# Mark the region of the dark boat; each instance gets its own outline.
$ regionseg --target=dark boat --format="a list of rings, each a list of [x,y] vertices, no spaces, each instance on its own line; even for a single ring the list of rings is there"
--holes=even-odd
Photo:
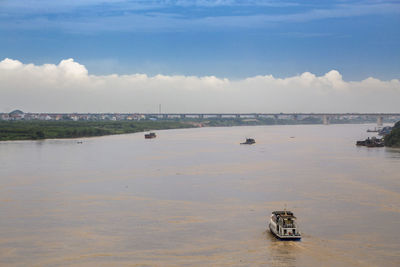
[[[251,138],[246,138],[246,141],[240,144],[250,144],[248,145],[253,144],[255,143],[255,139]]]
[[[357,141],[356,144],[358,146],[365,146],[366,145],[366,141],[364,140],[360,141]]]
[[[357,141],[356,144],[358,146],[375,147],[384,147],[384,141],[385,140],[374,137],[370,138],[369,137],[366,139],[361,141]]]
[[[151,132],[147,134],[145,134],[145,139],[149,139],[156,138],[156,134],[152,132]]]

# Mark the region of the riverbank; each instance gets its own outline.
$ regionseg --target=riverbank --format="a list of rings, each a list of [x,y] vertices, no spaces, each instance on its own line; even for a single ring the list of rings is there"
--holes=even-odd
[[[399,120],[394,126],[391,132],[386,136],[385,137],[385,146],[391,147],[400,148],[400,121]]]
[[[189,122],[165,121],[0,121],[0,141],[23,140],[58,139],[56,138],[74,138],[98,136],[143,132],[153,130],[188,128],[197,127]]]
[[[190,119],[185,119],[163,120],[152,120],[130,121],[123,120],[119,121],[68,121],[64,120],[58,121],[27,120],[9,121],[0,121],[0,141],[23,140],[57,139],[62,138],[77,138],[142,132],[153,130],[173,129],[203,127],[220,127],[243,126],[278,125],[288,125],[321,124],[322,122],[317,119],[309,120],[278,119],[266,118],[251,119],[247,118],[218,118],[198,119],[194,118]],[[400,133],[399,124],[397,129],[391,136],[389,142],[385,142],[385,145],[395,147],[400,146]],[[358,121],[332,121],[331,124],[360,124],[366,122]]]

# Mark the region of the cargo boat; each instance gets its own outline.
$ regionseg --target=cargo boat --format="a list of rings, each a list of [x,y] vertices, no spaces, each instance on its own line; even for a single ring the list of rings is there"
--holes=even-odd
[[[384,141],[385,140],[374,137],[370,138],[369,137],[366,139],[361,141],[357,141],[356,144],[358,146],[375,147],[384,147]]]
[[[145,139],[149,139],[156,138],[156,134],[152,132],[151,132],[147,134],[145,134]]]
[[[273,211],[270,219],[269,226],[271,233],[275,235],[278,239],[285,240],[301,240],[301,234],[299,230],[296,222],[296,218],[293,213],[294,212],[283,210],[285,211]]]

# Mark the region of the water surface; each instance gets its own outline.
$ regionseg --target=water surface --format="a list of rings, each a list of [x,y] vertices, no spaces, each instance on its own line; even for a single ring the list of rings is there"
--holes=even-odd
[[[355,147],[355,140],[371,136],[365,131],[375,125],[300,125],[296,126],[268,126],[188,129],[159,131],[157,139],[145,140],[142,133],[81,139],[84,143],[78,144],[76,139],[60,140],[0,142],[0,265],[15,266],[106,266],[127,265],[150,266],[158,265],[169,266],[229,265],[240,266],[260,265],[273,266],[400,266],[400,149]],[[303,235],[302,242],[278,242],[266,229],[270,213],[274,210],[283,209],[285,205],[297,215]],[[247,137],[254,137],[258,143],[251,146],[239,145]]]

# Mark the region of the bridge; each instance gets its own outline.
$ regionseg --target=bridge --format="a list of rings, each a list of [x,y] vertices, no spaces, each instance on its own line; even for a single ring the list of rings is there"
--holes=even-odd
[[[62,120],[66,118],[72,120],[121,120],[142,119],[140,118],[149,119],[155,118],[160,119],[188,119],[225,118],[265,119],[270,118],[277,120],[281,119],[285,120],[302,120],[306,118],[318,118],[325,124],[329,124],[331,120],[360,119],[364,121],[369,121],[376,120],[378,125],[382,125],[384,121],[400,121],[400,113],[25,113],[21,112],[17,114],[7,113],[0,113],[0,120],[17,120],[21,119],[28,120]]]
[[[357,117],[365,119],[376,119],[377,125],[382,125],[385,118],[386,119],[395,119],[400,120],[400,113],[138,113],[136,114],[148,118],[157,118],[161,119],[178,118],[184,119],[187,118],[196,118],[200,119],[209,118],[255,118],[253,119],[262,118],[287,119],[298,120],[308,117],[316,118],[320,118],[324,124],[329,124],[330,120],[336,118],[334,119],[352,118]]]

